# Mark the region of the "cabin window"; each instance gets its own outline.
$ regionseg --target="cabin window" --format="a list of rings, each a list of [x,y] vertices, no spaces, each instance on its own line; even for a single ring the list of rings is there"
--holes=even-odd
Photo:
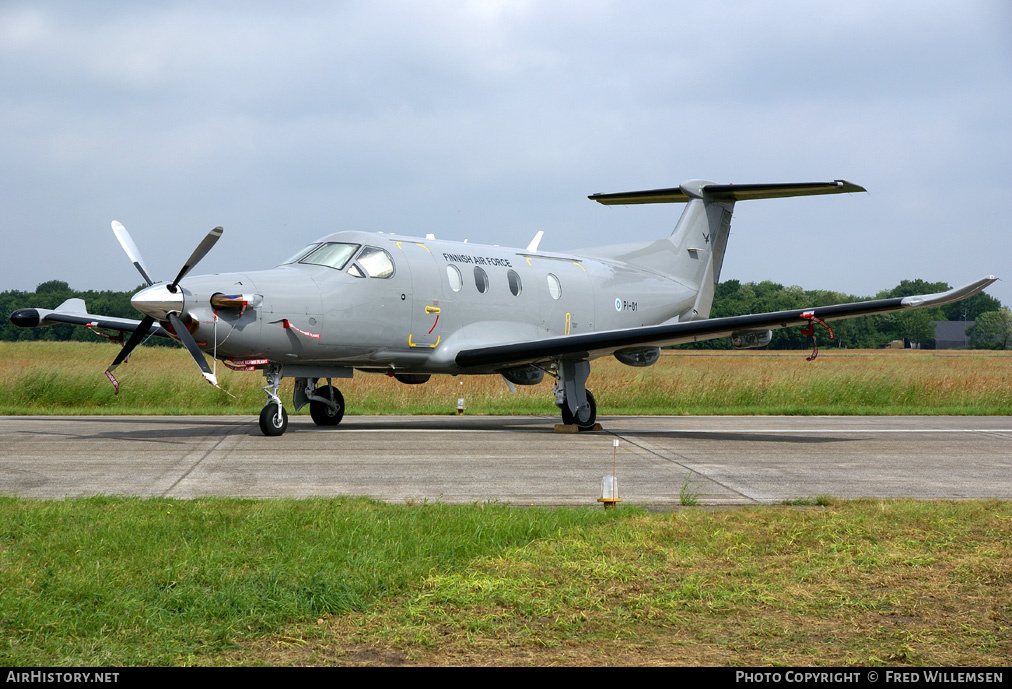
[[[446,272],[450,288],[455,292],[459,292],[462,287],[462,276],[458,268],[453,265],[447,265]]]
[[[561,283],[556,275],[549,273],[547,276],[548,287],[551,297],[556,300],[561,299],[562,292]]]
[[[489,285],[488,277],[485,271],[481,268],[476,266],[474,269],[474,275],[476,287],[479,293],[483,294],[488,291]]]
[[[513,270],[509,270],[507,275],[510,291],[515,297],[520,295],[522,288],[522,283],[519,274]]]
[[[324,266],[342,270],[360,245],[343,243],[330,242],[310,246],[288,261]]]

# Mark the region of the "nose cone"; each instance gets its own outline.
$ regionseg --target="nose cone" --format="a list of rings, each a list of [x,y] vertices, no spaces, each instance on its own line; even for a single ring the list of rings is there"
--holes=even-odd
[[[182,290],[177,288],[176,292],[170,292],[165,284],[158,284],[146,288],[135,294],[131,299],[132,306],[139,311],[160,321],[167,320],[168,313],[173,312],[178,313],[182,312],[184,304]]]

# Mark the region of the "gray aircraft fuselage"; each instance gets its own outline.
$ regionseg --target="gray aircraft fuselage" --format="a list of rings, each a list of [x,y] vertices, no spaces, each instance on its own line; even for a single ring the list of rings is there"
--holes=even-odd
[[[324,237],[313,244],[337,243],[355,246],[355,255],[341,267],[291,262],[269,270],[190,277],[182,280],[183,310],[200,327],[191,331],[203,350],[210,354],[217,338],[217,355],[240,359],[270,359],[286,365],[309,364],[415,373],[488,373],[497,366],[462,369],[453,359],[459,350],[514,341],[531,341],[556,336],[658,324],[680,316],[693,306],[698,286],[614,259],[528,251],[494,246],[361,232],[341,232]],[[394,270],[384,277],[356,276],[354,256],[369,249],[379,249],[388,255]],[[219,310],[217,326],[209,300],[214,294],[251,294],[251,305],[240,315],[233,310]],[[595,250],[621,256],[615,248]]]

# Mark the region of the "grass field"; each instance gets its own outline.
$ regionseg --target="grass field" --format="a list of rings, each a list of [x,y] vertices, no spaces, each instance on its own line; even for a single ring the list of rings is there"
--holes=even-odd
[[[392,505],[352,498],[297,500],[178,500],[97,497],[49,502],[0,497],[0,666],[211,665],[856,665],[1003,666],[1012,655],[1012,502],[812,501],[814,505],[647,513],[634,509],[519,509],[504,505]],[[595,362],[590,382],[602,414],[1012,414],[1012,356],[1000,352],[827,351],[810,364],[801,352],[667,352],[653,368],[630,369],[609,358]],[[257,413],[264,401],[259,373],[218,372],[235,401],[204,383],[185,351],[141,348],[120,371],[119,397],[101,374],[117,351],[108,345],[73,343],[0,343],[0,380],[7,391],[0,414]],[[555,413],[548,383],[511,395],[500,378],[437,378],[422,386],[406,386],[384,376],[360,375],[340,383],[352,413],[455,413],[457,397],[465,397],[469,414]]]
[[[998,502],[830,501],[829,507],[769,507],[648,514],[636,510],[516,509],[501,505],[386,505],[359,499],[242,501],[97,498],[42,502],[0,498],[0,656],[5,666],[37,666],[292,664],[447,665],[884,665],[975,666],[1007,665],[1012,653],[1012,554],[1008,537],[1012,505]]]
[[[594,360],[588,386],[595,394],[600,414],[919,414],[1012,415],[1012,352],[897,350],[872,351],[827,349],[813,362],[805,362],[805,352],[665,352],[658,364],[642,369],[626,367],[610,357]],[[122,387],[118,397],[102,373],[118,350],[105,343],[0,343],[0,383],[8,393],[0,403],[1,414],[257,414],[266,401],[260,372],[237,373],[218,366],[219,381],[238,399],[233,399],[206,384],[185,351],[165,348],[139,348],[117,372]],[[382,375],[357,373],[354,379],[339,381],[350,414],[455,414],[457,398],[464,396],[469,414],[555,414],[550,381],[510,393],[500,376],[435,376],[425,385],[408,386]],[[284,381],[282,398],[291,401],[291,381]]]

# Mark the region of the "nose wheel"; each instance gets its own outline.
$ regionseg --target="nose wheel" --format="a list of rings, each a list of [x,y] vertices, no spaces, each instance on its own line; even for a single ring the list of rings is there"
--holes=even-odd
[[[263,388],[268,397],[268,402],[262,410],[259,417],[259,423],[262,433],[267,436],[281,436],[288,427],[288,415],[284,409],[278,393],[282,378],[280,365],[270,364],[264,373],[268,383]]]
[[[259,417],[259,423],[262,433],[267,436],[279,436],[283,434],[287,428],[288,424],[288,415],[284,408],[279,404],[269,402],[262,410]]]

